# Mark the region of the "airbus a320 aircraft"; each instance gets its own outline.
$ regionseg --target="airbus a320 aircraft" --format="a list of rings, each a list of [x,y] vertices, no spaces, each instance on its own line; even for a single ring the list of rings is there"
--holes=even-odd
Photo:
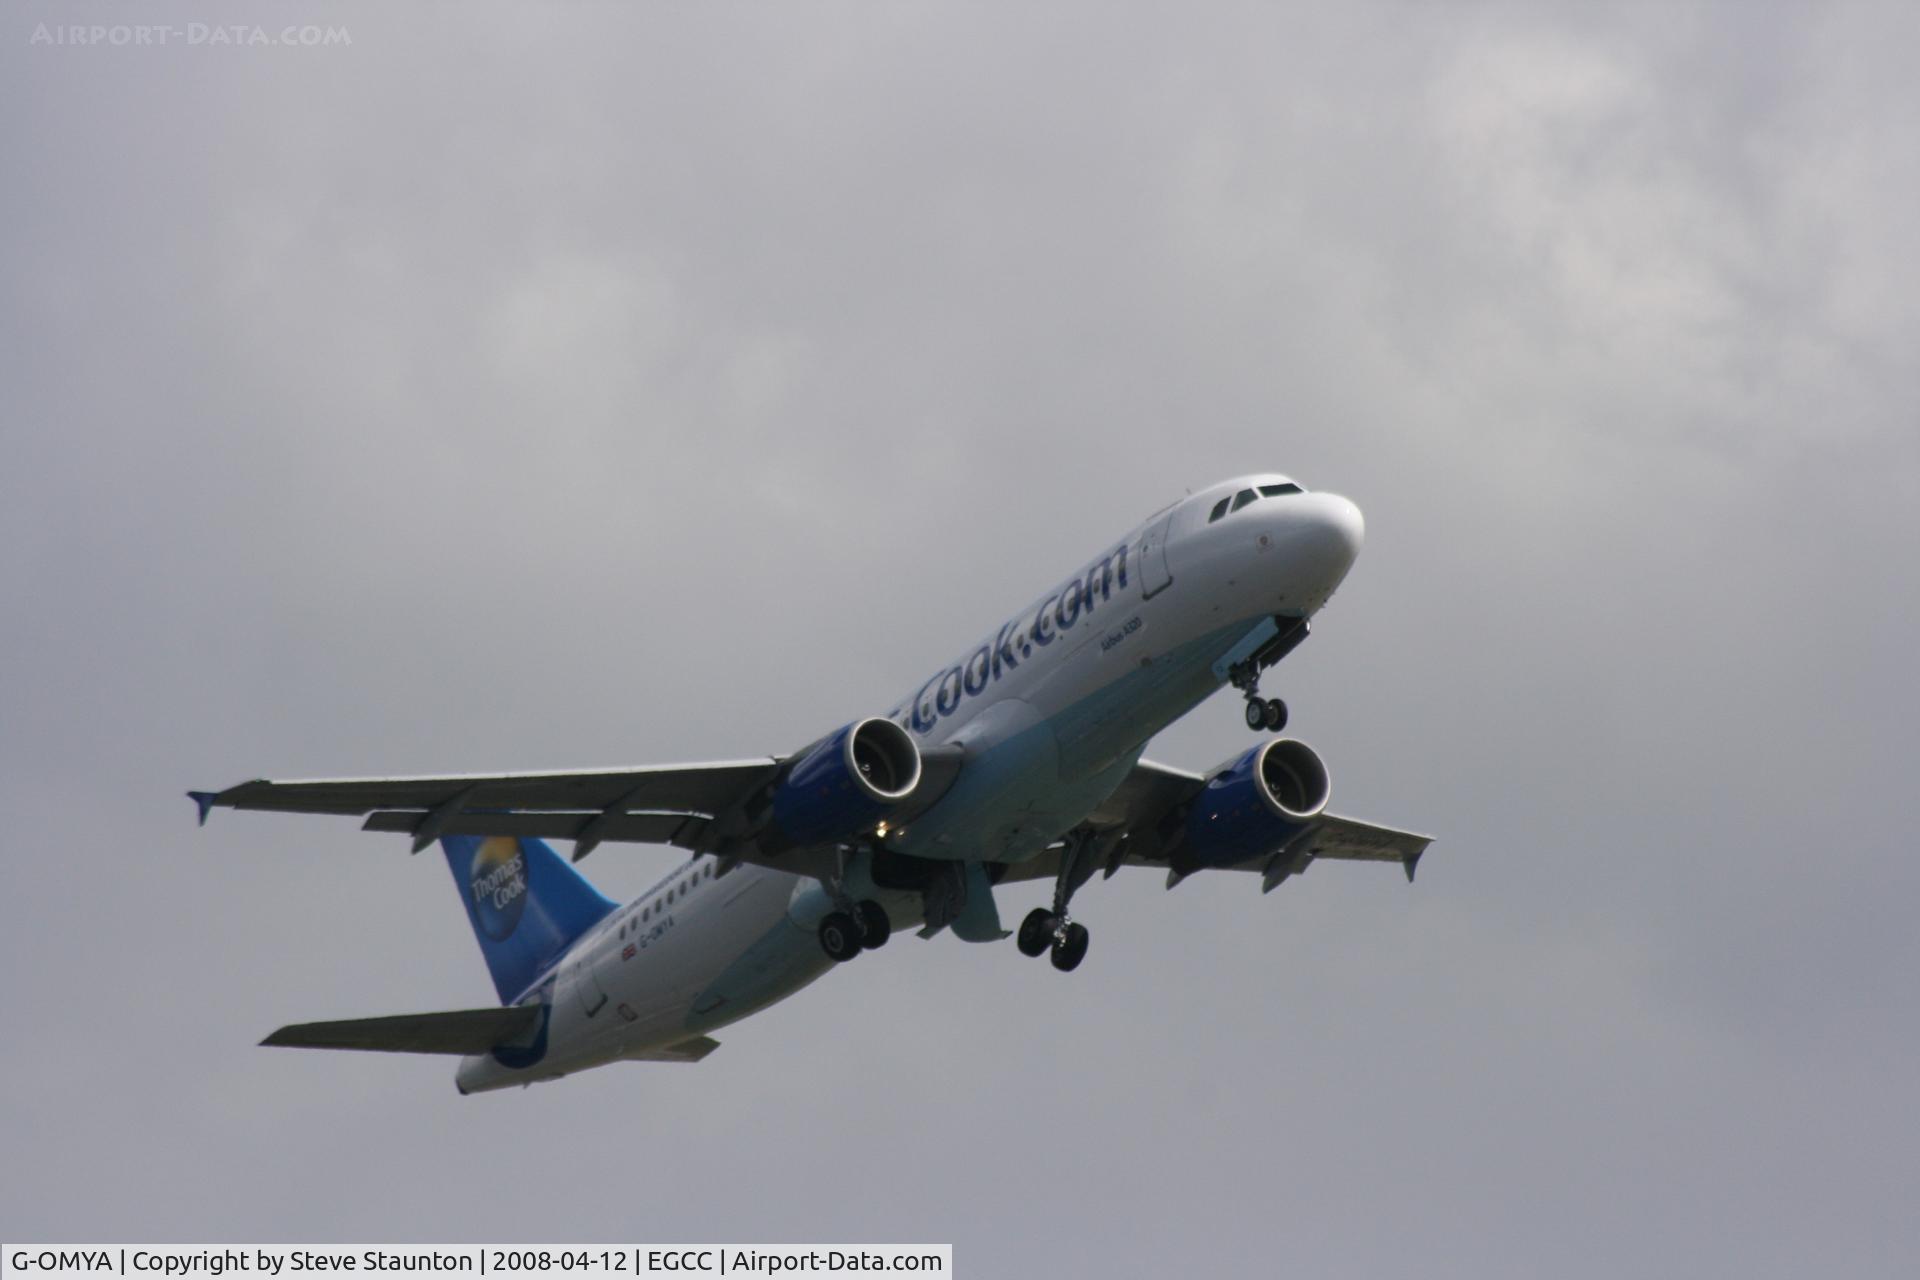
[[[501,1007],[296,1025],[275,1031],[264,1044],[463,1055],[455,1080],[462,1094],[546,1080],[616,1061],[699,1061],[717,1046],[709,1033],[791,995],[837,965],[885,944],[896,925],[981,943],[1005,938],[993,886],[1050,878],[1053,899],[1019,924],[1018,949],[1070,972],[1087,954],[1090,933],[1068,908],[1091,876],[1135,865],[1164,869],[1168,888],[1200,870],[1253,871],[1266,892],[1321,859],[1400,862],[1409,880],[1431,838],[1328,814],[1329,772],[1305,742],[1275,735],[1202,775],[1141,760],[1143,745],[1226,683],[1244,694],[1248,728],[1277,735],[1288,717],[1282,701],[1259,696],[1260,675],[1297,646],[1354,561],[1364,535],[1361,511],[1340,495],[1307,492],[1282,475],[1253,475],[1220,483],[1164,508],[937,672],[885,715],[855,720],[786,757],[579,772],[247,782],[220,792],[191,792],[203,824],[211,807],[365,815],[364,830],[410,834],[414,853],[439,840],[502,1003]],[[600,894],[543,840],[571,840],[574,863],[606,841],[668,844],[690,851],[686,863],[624,908]]]

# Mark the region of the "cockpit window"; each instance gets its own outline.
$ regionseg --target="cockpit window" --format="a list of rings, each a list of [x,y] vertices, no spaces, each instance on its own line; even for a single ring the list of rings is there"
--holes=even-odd
[[[1240,490],[1236,494],[1220,499],[1211,510],[1208,522],[1213,523],[1263,497],[1275,497],[1306,492],[1301,486],[1290,482],[1284,482],[1259,486],[1257,490],[1251,488]]]

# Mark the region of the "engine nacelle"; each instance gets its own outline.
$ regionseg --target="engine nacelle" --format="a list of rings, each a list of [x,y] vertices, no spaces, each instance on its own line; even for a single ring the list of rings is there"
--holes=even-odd
[[[1193,868],[1230,866],[1280,848],[1324,810],[1330,793],[1328,772],[1316,753],[1301,741],[1279,737],[1249,751],[1211,779],[1189,808],[1177,861]]]
[[[908,732],[888,719],[870,718],[850,724],[810,749],[792,765],[772,798],[770,824],[760,841],[763,848],[783,848],[845,840],[876,824],[892,808],[913,794],[922,776],[919,750]]]

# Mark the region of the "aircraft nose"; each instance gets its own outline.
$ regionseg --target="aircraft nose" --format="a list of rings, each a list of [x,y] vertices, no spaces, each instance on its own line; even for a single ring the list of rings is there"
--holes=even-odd
[[[1305,525],[1306,540],[1330,577],[1336,582],[1343,576],[1357,557],[1364,539],[1364,518],[1357,505],[1343,496],[1329,493],[1312,493],[1292,500],[1302,505],[1299,509]]]

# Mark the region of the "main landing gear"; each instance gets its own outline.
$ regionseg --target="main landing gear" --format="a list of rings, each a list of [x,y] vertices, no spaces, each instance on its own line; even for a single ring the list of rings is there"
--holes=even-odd
[[[890,936],[892,927],[887,913],[879,903],[869,899],[850,905],[850,909],[833,911],[822,920],[818,928],[818,936],[821,947],[830,958],[837,962],[850,960],[865,950],[877,949],[885,944]]]
[[[1116,847],[1111,836],[1102,845],[1091,833],[1081,830],[1070,835],[1062,852],[1051,908],[1036,908],[1026,916],[1019,928],[1016,939],[1019,950],[1027,956],[1036,957],[1050,950],[1053,967],[1065,973],[1074,970],[1085,957],[1091,939],[1087,928],[1071,919],[1068,908],[1073,893],[1088,880],[1101,863],[1106,852]]]
[[[1229,680],[1234,687],[1242,692],[1246,700],[1245,721],[1249,729],[1256,731],[1280,732],[1289,720],[1286,704],[1279,698],[1260,699],[1258,688],[1261,666],[1255,659],[1248,659],[1229,668]]]
[[[1051,949],[1053,967],[1064,972],[1075,969],[1084,957],[1090,943],[1090,934],[1085,926],[1044,908],[1035,908],[1022,922],[1017,935],[1017,946],[1024,955],[1035,957]]]

